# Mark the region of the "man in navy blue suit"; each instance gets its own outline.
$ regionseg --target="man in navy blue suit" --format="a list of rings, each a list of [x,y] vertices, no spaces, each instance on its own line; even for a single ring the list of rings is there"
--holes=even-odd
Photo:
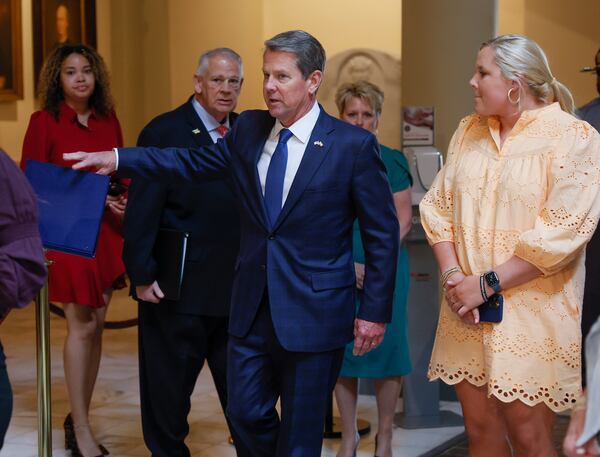
[[[190,409],[190,397],[203,364],[208,363],[224,413],[227,405],[226,360],[228,336],[227,332],[234,267],[239,248],[240,225],[235,197],[223,179],[197,183],[181,182],[166,184],[152,180],[134,179],[130,188],[124,223],[124,246],[123,257],[139,306],[139,366],[142,425],[145,442],[153,457],[189,457],[190,452],[184,442],[189,430],[187,419]],[[237,103],[243,79],[242,59],[230,48],[218,48],[202,53],[194,78],[194,95],[173,111],[161,114],[144,127],[138,138],[138,146],[173,147],[193,147],[215,144],[232,126],[237,116],[233,111]],[[160,228],[189,233],[184,269],[179,300],[160,299],[164,294],[156,280],[161,259],[156,258],[154,248]]]
[[[390,322],[399,239],[399,230],[392,197],[374,135],[330,116],[315,102],[325,66],[325,53],[319,41],[304,31],[288,31],[266,40],[263,58],[263,95],[269,111],[245,111],[223,141],[212,147],[171,150],[166,161],[164,152],[154,148],[128,148],[91,154],[81,153],[65,154],[65,159],[78,161],[74,168],[92,166],[107,174],[118,168],[121,175],[150,177],[167,181],[177,179],[204,180],[226,175],[231,181],[240,213],[241,230],[240,251],[235,268],[229,329],[228,368],[228,415],[250,455],[257,457],[315,457],[320,456],[327,400],[339,372],[344,346],[354,336],[354,352],[361,355],[377,346],[383,338],[386,322]],[[352,259],[352,224],[358,218],[366,255],[363,299],[356,317],[354,303],[355,276]],[[281,418],[274,406],[281,399]]]

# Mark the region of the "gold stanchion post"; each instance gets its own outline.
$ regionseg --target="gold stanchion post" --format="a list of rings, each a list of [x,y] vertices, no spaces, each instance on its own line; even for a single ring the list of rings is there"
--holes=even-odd
[[[51,410],[51,371],[50,348],[50,324],[48,290],[48,280],[47,278],[36,299],[36,329],[37,351],[37,386],[38,420],[38,457],[52,457],[52,433]],[[50,262],[46,261],[47,268],[50,266]]]

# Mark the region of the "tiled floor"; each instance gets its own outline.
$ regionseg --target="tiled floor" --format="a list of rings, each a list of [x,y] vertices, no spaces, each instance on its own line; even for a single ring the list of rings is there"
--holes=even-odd
[[[97,437],[111,452],[111,456],[122,457],[147,456],[148,452],[143,443],[140,422],[137,369],[137,328],[119,330],[106,330],[104,336],[104,353],[91,411],[91,422]],[[33,304],[24,310],[14,311],[0,327],[0,338],[4,346],[14,394],[13,418],[0,457],[37,457],[36,381],[35,350],[36,344]],[[190,434],[187,441],[194,457],[226,457],[235,455],[234,448],[227,443],[228,434],[214,387],[208,371],[203,371],[194,392],[190,417]],[[53,457],[69,456],[64,449],[62,422],[68,410],[62,363],[62,346],[65,333],[65,321],[53,315],[51,321],[52,378]],[[394,457],[417,457],[462,432],[462,426],[452,428],[408,431],[400,428],[394,430]],[[135,317],[135,305],[122,293],[118,293],[109,310],[109,320],[121,320]],[[377,419],[374,398],[361,395],[358,415],[374,424]],[[373,456],[373,433],[361,439],[358,457]],[[338,446],[338,440],[325,440],[322,456],[334,457]],[[447,405],[451,410],[456,405]]]

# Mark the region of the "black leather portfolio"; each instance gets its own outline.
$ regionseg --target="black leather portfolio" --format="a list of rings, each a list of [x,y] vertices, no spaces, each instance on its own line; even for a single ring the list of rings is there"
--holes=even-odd
[[[156,242],[154,248],[154,257],[158,264],[157,283],[165,296],[164,298],[170,300],[179,300],[184,270],[187,245],[189,233],[181,231],[168,229],[160,229],[158,233]]]

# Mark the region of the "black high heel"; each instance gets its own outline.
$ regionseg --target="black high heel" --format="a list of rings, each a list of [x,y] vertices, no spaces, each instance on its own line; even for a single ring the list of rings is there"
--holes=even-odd
[[[74,433],[73,422],[70,412],[66,417],[63,424],[64,431],[65,437],[65,449],[70,450],[73,448],[75,439]]]
[[[76,437],[74,429],[74,425],[71,413],[68,413],[65,419],[63,424],[65,435],[65,449],[71,451],[73,457],[82,457],[77,444]],[[96,457],[101,457],[111,454],[102,444],[97,444],[102,454]]]

